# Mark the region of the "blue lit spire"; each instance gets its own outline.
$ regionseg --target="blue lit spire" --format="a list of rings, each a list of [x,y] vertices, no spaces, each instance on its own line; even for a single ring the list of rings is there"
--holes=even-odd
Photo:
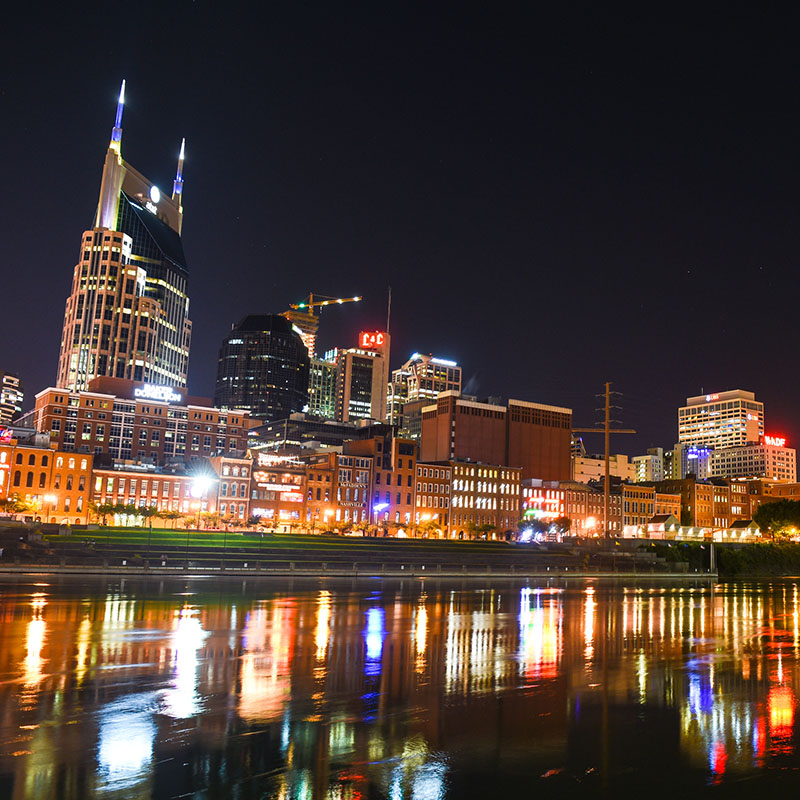
[[[185,138],[183,138],[180,151],[176,175],[173,186],[173,192],[172,199],[180,201],[182,195],[183,183],[183,174],[182,176],[185,153]]]
[[[110,148],[115,150],[119,155],[122,135],[122,129],[121,125],[124,106],[125,88],[126,81],[123,78],[121,86],[118,103],[114,128],[112,130]]]

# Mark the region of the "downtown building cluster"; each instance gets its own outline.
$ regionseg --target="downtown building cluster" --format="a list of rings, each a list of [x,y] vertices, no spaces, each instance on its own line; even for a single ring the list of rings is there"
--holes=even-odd
[[[789,496],[796,483],[795,453],[781,437],[764,432],[764,407],[751,393],[738,390],[689,398],[678,412],[678,443],[670,450],[656,448],[633,458],[612,456],[610,487],[604,487],[605,459],[588,456],[574,434],[571,409],[523,400],[475,397],[462,393],[462,368],[453,360],[417,351],[392,371],[389,319],[385,330],[362,330],[350,345],[317,353],[318,316],[324,307],[361,300],[314,295],[280,313],[249,313],[234,325],[220,346],[213,400],[186,393],[190,337],[188,270],[182,242],[185,143],[181,144],[176,175],[169,197],[122,158],[123,83],[91,228],[83,232],[65,310],[56,382],[35,395],[35,407],[22,416],[22,389],[17,377],[3,374],[0,401],[0,500],[23,498],[42,520],[85,524],[99,507],[114,508],[117,522],[142,521],[137,508],[168,515],[210,515],[216,524],[257,524],[278,530],[381,529],[393,535],[426,534],[447,537],[512,537],[529,525],[548,536],[602,534],[604,525],[613,536],[665,535],[678,526],[707,531],[752,530],[750,519],[758,503],[775,496]]]

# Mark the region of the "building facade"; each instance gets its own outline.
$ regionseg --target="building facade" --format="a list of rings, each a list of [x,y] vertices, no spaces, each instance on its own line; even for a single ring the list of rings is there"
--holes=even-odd
[[[56,386],[75,391],[84,390],[96,376],[109,376],[159,385],[186,386],[191,330],[189,317],[188,270],[181,239],[184,145],[181,149],[171,198],[121,158],[121,148],[124,81],[103,169],[99,199],[93,227],[83,233],[78,261],[74,269],[70,295],[66,302]]]
[[[418,439],[419,435],[409,437],[404,420],[404,409],[406,404],[426,401],[425,406],[434,401],[442,391],[450,391],[461,392],[462,371],[457,362],[415,352],[399,369],[393,371],[387,390],[387,403],[386,418],[389,423],[399,427],[401,436]]]
[[[450,529],[450,506],[452,482],[452,467],[448,465],[429,464],[418,462],[416,468],[415,516],[414,521],[418,535],[447,538]]]
[[[24,397],[23,388],[18,376],[5,372],[0,372],[0,425],[7,425],[18,418],[22,412]]]
[[[432,462],[451,461],[471,461],[508,466],[520,469],[522,478],[540,478],[544,480],[566,480],[570,478],[570,459],[572,416],[570,409],[514,400],[509,400],[506,406],[490,403],[483,403],[448,391],[440,394],[435,404],[425,407],[422,412],[422,435],[420,449],[420,460]]]
[[[586,456],[572,456],[572,480],[585,483],[604,479],[605,471],[605,461],[603,455],[590,455]],[[636,478],[636,466],[627,455],[617,454],[610,454],[609,459],[609,475],[625,481],[634,482]]]
[[[158,466],[173,460],[191,460],[228,452],[243,454],[247,447],[248,411],[222,411],[211,406],[207,399],[190,397],[181,389],[110,378],[93,379],[88,391],[70,391],[51,387],[37,393],[35,408],[23,417],[24,421],[39,431],[48,433],[54,446],[67,452],[87,453],[119,460],[148,460]]]
[[[678,439],[681,444],[710,447],[716,449],[739,446],[762,441],[764,433],[764,405],[756,400],[753,392],[738,389],[686,398],[686,405],[678,409]]]
[[[450,461],[439,466],[450,466],[452,475],[451,502],[451,519],[450,538],[502,538],[515,531],[521,516],[521,469],[517,468],[466,461]]]
[[[248,410],[252,419],[268,421],[284,419],[293,413],[304,411],[309,404],[309,356],[302,339],[289,321],[281,315],[250,315],[239,321],[225,338],[220,348],[214,398],[215,406],[225,410]]]
[[[782,437],[765,436],[763,442],[714,450],[711,454],[711,475],[716,477],[735,478],[762,478],[776,482],[794,483],[797,479],[796,453],[794,449],[785,446],[786,439]]]
[[[336,419],[345,422],[361,419],[371,419],[381,421],[385,419],[390,345],[389,334],[378,331],[362,331],[359,335],[359,343],[358,347],[335,351],[336,369]]]

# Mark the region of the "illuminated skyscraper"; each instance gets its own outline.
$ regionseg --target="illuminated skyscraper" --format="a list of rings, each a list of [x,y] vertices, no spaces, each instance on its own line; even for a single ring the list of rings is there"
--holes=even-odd
[[[755,400],[755,395],[751,392],[737,389],[718,393],[708,394],[687,398],[686,405],[678,409],[678,439],[681,444],[710,447],[716,449],[761,442],[764,434],[764,404]]]
[[[388,377],[388,360],[390,349],[390,338],[388,333],[377,331],[366,331],[359,334],[359,347],[336,351],[336,419],[344,422],[362,419],[373,419],[382,421],[385,415]]]
[[[181,387],[186,385],[191,329],[188,316],[187,267],[181,239],[184,146],[182,142],[172,196],[163,195],[159,188],[121,158],[122,119],[125,85],[123,80],[114,125],[103,169],[99,200],[92,228],[83,233],[79,260],[74,269],[72,288],[66,303],[57,380],[58,387],[84,391],[94,377],[107,376]]]
[[[21,413],[24,396],[22,386],[19,377],[10,373],[0,372],[0,424],[8,424],[17,418]]]

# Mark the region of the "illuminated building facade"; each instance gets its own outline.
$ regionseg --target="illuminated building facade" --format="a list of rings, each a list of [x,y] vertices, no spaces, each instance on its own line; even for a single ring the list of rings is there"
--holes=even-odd
[[[329,361],[325,358],[311,358],[309,372],[308,407],[308,414],[323,419],[331,420],[335,419],[336,411],[336,363],[335,358]]]
[[[634,477],[635,482],[656,481],[662,480],[666,478],[665,471],[665,464],[663,447],[648,448],[646,455],[636,456],[633,457]]]
[[[346,441],[386,435],[392,429],[384,423],[375,423],[369,420],[360,420],[353,422],[342,422],[314,417],[309,414],[295,413],[285,419],[252,428],[249,432],[250,447],[254,450],[276,452],[287,450],[341,448]]]
[[[572,480],[587,483],[594,480],[603,480],[605,473],[605,461],[602,455],[572,456]],[[610,454],[609,459],[609,472],[610,476],[633,482],[636,478],[636,469],[634,464],[627,455],[617,454]]]
[[[343,448],[344,453],[371,457],[374,466],[372,492],[373,500],[373,522],[379,525],[396,526],[406,529],[413,525],[415,517],[415,482],[417,447],[415,442],[395,437],[388,431],[384,436],[346,442]]]
[[[466,461],[445,462],[452,469],[451,510],[451,520],[450,537],[455,538],[503,538],[510,532],[514,532],[521,517],[521,469]]]
[[[309,356],[300,334],[286,318],[280,315],[250,315],[241,320],[223,340],[219,353],[214,403],[217,407],[229,410],[248,410],[251,418],[267,421],[283,419],[295,412],[302,412],[309,403]]]
[[[544,480],[568,480],[570,476],[570,462],[572,413],[570,409],[509,399],[507,406],[480,402],[451,391],[441,392],[435,403],[424,408],[422,412],[422,435],[420,447],[420,460],[431,462],[468,460],[519,468],[523,478],[540,478]]]
[[[448,465],[441,465],[418,462],[416,466],[416,485],[414,519],[418,534],[430,536],[447,536],[450,528],[450,504],[452,481],[452,467]]]
[[[753,392],[738,389],[710,394],[686,398],[686,405],[678,409],[678,434],[679,442],[687,445],[704,446],[716,449],[739,446],[762,441],[764,433],[764,405],[756,400]]]
[[[374,462],[371,457],[330,452],[310,456],[305,459],[307,466],[306,501],[305,516],[307,530],[344,529],[355,526],[366,528],[372,524],[372,505],[371,488],[373,484]]]
[[[26,501],[31,504],[31,510],[25,512],[25,516],[53,523],[83,524],[88,523],[91,473],[93,462],[92,456],[67,453],[54,447],[42,446],[38,443],[4,436],[0,446],[0,499],[6,500],[14,498]]]
[[[121,158],[124,81],[103,169],[99,199],[93,227],[84,232],[65,312],[57,379],[58,388],[83,391],[94,377],[109,376],[161,385],[186,386],[191,330],[189,318],[188,271],[181,239],[184,148],[182,144],[171,198]]]
[[[444,391],[461,392],[462,370],[455,361],[447,360],[429,355],[414,353],[401,368],[393,371],[387,392],[387,405],[386,418],[389,423],[400,427],[401,436],[418,439],[420,435],[408,436],[404,418],[404,409],[407,403],[413,403],[421,401],[428,401],[427,405],[436,400],[439,394]]]
[[[0,424],[7,425],[21,415],[24,396],[22,385],[18,376],[5,372],[0,372]]]
[[[52,445],[68,452],[89,453],[119,460],[146,460],[158,465],[174,460],[185,461],[230,452],[241,454],[247,449],[248,411],[224,411],[212,407],[208,399],[187,396],[184,389],[140,383],[114,378],[95,378],[87,391],[69,391],[57,388],[47,388],[36,395],[35,408],[22,419],[37,431],[49,433]]]
[[[388,333],[377,331],[364,331],[359,334],[358,347],[336,351],[336,419],[344,422],[362,419],[370,419],[383,421],[385,417],[390,341]]]
[[[282,532],[292,532],[304,524],[305,513],[306,473],[306,464],[292,455],[280,455],[262,452],[258,453],[252,467],[252,481],[250,511],[251,516],[257,518],[261,525]]]
[[[797,479],[796,458],[796,449],[786,447],[786,438],[767,435],[762,442],[715,450],[711,454],[711,475],[729,478],[763,478],[778,482],[794,483]]]

